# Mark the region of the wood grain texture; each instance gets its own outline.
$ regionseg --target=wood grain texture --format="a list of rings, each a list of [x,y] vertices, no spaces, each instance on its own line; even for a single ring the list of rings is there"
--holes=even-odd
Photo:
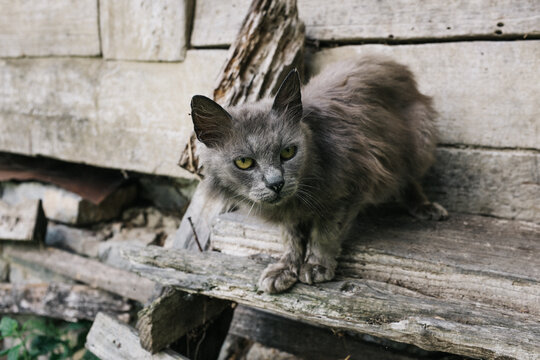
[[[43,243],[47,229],[47,220],[44,213],[41,200],[30,200],[17,205],[12,206],[0,200],[0,240]]]
[[[192,124],[189,115],[189,99],[196,93],[210,95],[217,74],[226,54],[225,50],[206,50],[202,51],[188,51],[186,58],[182,63],[153,63],[106,61],[95,59],[28,59],[0,61],[0,151],[34,155],[38,154],[70,161],[177,177],[192,177],[176,165],[178,155],[184,147],[192,131]]]
[[[442,222],[423,222],[407,217],[403,211],[391,209],[396,214],[376,216],[381,210],[374,210],[376,215],[363,214],[358,217],[356,226],[345,243],[339,260],[338,275],[347,278],[359,278],[383,282],[400,286],[428,296],[447,299],[461,299],[540,316],[540,261],[535,255],[540,249],[540,225],[529,223],[472,216],[452,214],[449,220]],[[213,248],[224,253],[244,256],[262,253],[278,257],[283,251],[279,230],[263,222],[247,218],[243,215],[231,213],[222,215],[214,223],[211,240]]]
[[[98,22],[98,3],[94,0],[82,0],[78,1],[64,0],[22,1],[0,0],[0,57],[53,56],[96,56],[100,54],[100,44]]]
[[[536,151],[501,150],[481,150],[467,149],[441,148],[437,150],[437,159],[433,168],[427,176],[424,182],[424,188],[432,200],[440,202],[452,212],[461,212],[473,214],[491,215],[498,217],[529,221],[540,224],[540,152]]]
[[[190,17],[193,4],[193,0],[158,0],[150,1],[140,0],[136,1],[126,0],[100,0],[100,25],[103,53],[103,57],[109,59],[116,59],[150,61],[180,61],[184,59],[188,42],[187,35],[190,24]]]
[[[54,248],[39,249],[11,246],[5,246],[3,250],[3,255],[20,263],[25,263],[32,266],[38,266],[63,275],[84,283],[92,287],[99,288],[124,297],[138,301],[144,304],[154,299],[159,294],[160,289],[155,282],[139,276],[128,271],[118,269],[104,264],[96,260],[89,259]]]
[[[484,0],[471,2],[464,0],[446,1],[443,6],[436,0],[413,2],[405,0],[394,1],[360,0],[348,0],[337,2],[322,0],[298,0],[300,19],[306,23],[306,34],[308,38],[323,41],[413,40],[468,38],[476,38],[511,36],[536,35],[540,34],[540,6],[536,0],[528,0],[517,2],[509,0]],[[192,46],[208,46],[231,44],[241,24],[242,15],[247,13],[250,0],[233,0],[225,2],[217,2],[210,0],[198,0],[195,14],[192,38]]]
[[[129,326],[116,320],[109,316],[99,312],[88,334],[86,341],[86,348],[102,360],[130,360],[134,359],[147,360],[159,360],[188,359],[170,350],[163,351],[157,354],[152,354],[141,347],[139,343],[139,339],[136,330]]]
[[[155,247],[149,247],[141,251],[125,249],[124,254],[134,262],[134,268],[141,274],[163,284],[186,291],[233,301],[265,310],[297,320],[338,329],[350,330],[416,345],[427,350],[444,351],[467,356],[491,359],[502,357],[521,359],[534,359],[540,350],[540,328],[538,315],[503,307],[498,307],[454,295],[437,297],[388,282],[342,276],[335,281],[315,286],[296,284],[290,292],[278,295],[270,295],[260,292],[256,285],[259,275],[268,263],[259,260],[210,252],[196,253],[180,250],[166,250]],[[458,278],[460,273],[470,273],[481,278],[477,288],[483,289],[483,285],[487,279],[514,289],[514,295],[505,290],[499,292],[507,294],[505,300],[513,306],[521,306],[520,301],[513,298],[516,293],[523,294],[533,309],[537,308],[540,294],[538,281],[514,274],[513,278],[483,270],[475,270],[474,265],[455,268],[456,281],[446,282],[452,276],[443,276],[449,268],[433,260],[432,265],[420,263],[427,271],[421,275],[428,275],[433,267],[442,266],[436,272],[442,276],[441,287],[450,288],[460,281],[470,284],[470,278]],[[527,242],[533,254],[538,237],[538,229],[524,231],[534,237]],[[471,239],[469,229],[461,229],[464,233],[461,238]],[[520,262],[518,258],[510,251],[513,261]],[[453,254],[445,250],[444,255],[452,258]],[[443,253],[433,247],[433,254]],[[397,269],[403,268],[403,262],[398,263]],[[525,266],[530,270],[531,264],[527,261]],[[508,241],[505,237],[505,246],[508,251]],[[419,272],[422,267],[414,266]],[[459,250],[463,253],[463,244]]]
[[[218,315],[230,304],[225,301],[194,295],[171,289],[166,289],[164,293],[156,300],[139,312],[138,316],[137,327],[142,347],[152,353],[156,353],[194,329],[204,324],[209,320]]]
[[[298,356],[304,359],[320,360],[333,359],[344,359],[348,356],[352,359],[375,360],[411,360],[421,358],[409,353],[407,347],[401,344],[399,351],[393,352],[388,343],[383,346],[373,342],[364,341],[360,338],[346,332],[335,331],[292,320],[266,312],[239,305],[235,310],[229,333],[236,336],[251,340],[271,348],[275,348]]]
[[[440,114],[437,124],[440,135],[440,142],[446,144],[463,144],[493,147],[503,147],[540,149],[540,109],[536,105],[540,96],[540,74],[536,69],[540,67],[540,41],[494,42],[484,42],[480,41],[415,45],[390,46],[378,45],[347,46],[328,49],[314,54],[309,64],[311,73],[317,73],[330,63],[364,54],[384,54],[390,56],[397,61],[408,65],[416,76],[421,92],[434,97],[435,107]]]
[[[68,321],[76,321],[80,319],[93,320],[100,311],[118,317],[129,319],[131,306],[127,301],[111,294],[85,285],[75,285],[60,283],[43,283],[41,284],[0,284],[0,313],[9,314],[29,314],[62,319]]]

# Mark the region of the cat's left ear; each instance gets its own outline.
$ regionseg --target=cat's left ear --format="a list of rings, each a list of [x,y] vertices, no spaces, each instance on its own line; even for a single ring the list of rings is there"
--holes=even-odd
[[[300,119],[302,115],[301,86],[299,75],[297,70],[293,69],[287,76],[281,85],[277,93],[271,110],[281,113],[285,113],[285,112],[296,119]]]
[[[191,101],[191,114],[196,135],[199,141],[200,141],[210,148],[218,146],[224,141],[231,128],[232,119],[229,113],[218,104],[212,100],[204,96],[198,95],[194,95]]]

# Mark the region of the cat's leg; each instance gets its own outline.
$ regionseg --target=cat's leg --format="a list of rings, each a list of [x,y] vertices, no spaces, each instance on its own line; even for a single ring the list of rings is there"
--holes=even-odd
[[[436,202],[430,202],[424,193],[421,186],[418,182],[413,180],[408,183],[403,192],[403,201],[409,213],[414,217],[425,220],[444,220],[448,218],[448,213],[446,209]]]
[[[358,211],[348,209],[341,212],[331,220],[314,221],[310,237],[306,249],[305,261],[300,268],[299,280],[304,283],[310,284],[332,280],[335,274],[335,270],[337,266],[337,258],[341,249],[341,242],[348,233],[354,220],[357,216]]]
[[[299,269],[304,257],[305,249],[305,243],[306,231],[305,226],[298,225],[296,226],[282,228],[282,237],[285,243],[286,251],[278,262],[269,265],[263,272],[259,280],[259,288],[268,293],[277,293],[282,292],[290,288],[297,282],[298,278]]]

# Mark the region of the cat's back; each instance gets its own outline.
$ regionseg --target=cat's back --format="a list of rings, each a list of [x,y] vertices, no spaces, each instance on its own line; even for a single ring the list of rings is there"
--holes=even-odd
[[[408,67],[395,61],[389,57],[381,55],[364,55],[353,58],[335,62],[324,67],[322,71],[313,77],[303,89],[303,101],[312,104],[325,104],[332,101],[337,101],[341,102],[350,101],[360,102],[364,100],[370,102],[376,101],[389,103],[397,105],[404,105],[418,101],[424,101],[424,96],[419,93],[413,75]]]

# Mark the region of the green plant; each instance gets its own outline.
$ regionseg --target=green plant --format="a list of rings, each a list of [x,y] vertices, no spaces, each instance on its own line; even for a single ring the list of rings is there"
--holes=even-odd
[[[0,351],[0,356],[7,355],[7,360],[26,359],[34,359],[41,355],[45,355],[51,360],[71,358],[75,353],[84,348],[85,339],[90,327],[90,322],[68,323],[62,323],[56,322],[50,319],[40,318],[32,318],[26,321],[21,325],[14,319],[4,315],[0,322],[0,340],[7,338],[11,338],[15,340],[13,346]],[[97,359],[87,351],[82,358],[87,360]],[[73,338],[72,334],[76,336]]]

